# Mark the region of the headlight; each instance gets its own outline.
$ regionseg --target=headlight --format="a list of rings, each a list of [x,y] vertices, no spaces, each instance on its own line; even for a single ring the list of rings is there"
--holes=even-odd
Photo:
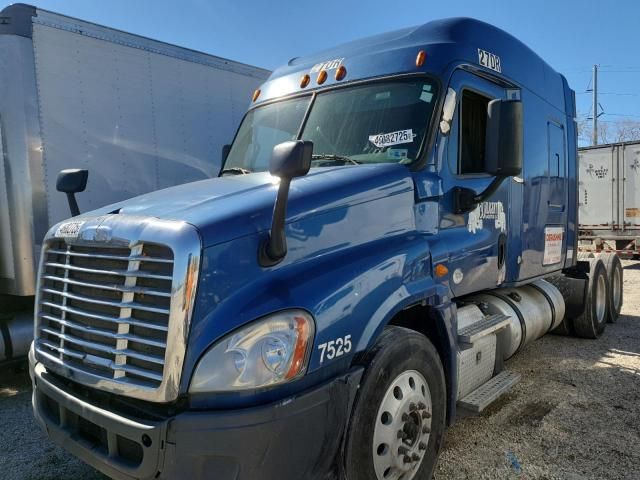
[[[290,381],[304,374],[307,364],[315,330],[313,318],[306,312],[299,310],[287,310],[269,316],[251,323],[226,337],[211,347],[199,361],[192,378],[189,391],[193,393],[202,392],[234,391],[276,385]]]

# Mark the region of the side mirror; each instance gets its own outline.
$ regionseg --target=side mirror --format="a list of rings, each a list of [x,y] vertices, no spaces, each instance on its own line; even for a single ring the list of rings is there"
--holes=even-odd
[[[270,164],[270,171],[271,175],[279,177],[282,179],[288,178],[289,179],[306,175],[310,168],[312,159],[313,145],[312,141],[305,141],[300,140],[284,142],[279,144],[274,147]]]
[[[499,177],[517,176],[521,174],[523,159],[523,117],[522,102],[518,100],[496,100],[490,102],[488,106],[488,117],[485,148],[485,163],[489,174]]]
[[[271,228],[269,237],[261,247],[259,254],[260,265],[271,266],[280,262],[285,256],[287,252],[285,229],[286,209],[288,198],[290,183],[293,178],[306,175],[310,168],[312,159],[313,145],[311,141],[298,140],[280,143],[274,147],[270,164],[270,174],[281,178],[274,207]]]
[[[488,117],[485,144],[485,164],[487,172],[495,177],[485,190],[477,195],[473,190],[459,186],[453,189],[454,195],[454,212],[458,214],[469,212],[476,208],[478,204],[487,200],[498,188],[506,177],[521,175],[523,160],[523,115],[522,104],[520,100],[501,100],[497,99],[490,102],[488,106]]]
[[[77,202],[75,198],[75,194],[84,191],[86,187],[88,176],[88,171],[83,169],[66,169],[59,172],[56,184],[56,189],[61,192],[66,194],[72,216],[76,216],[80,214]]]
[[[231,145],[229,144],[225,144],[224,146],[223,144],[221,156],[222,158],[222,165],[225,162],[229,154],[231,149]]]

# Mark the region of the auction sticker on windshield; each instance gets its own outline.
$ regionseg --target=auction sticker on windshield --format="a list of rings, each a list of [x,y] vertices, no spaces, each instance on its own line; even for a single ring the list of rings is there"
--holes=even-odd
[[[415,136],[413,133],[412,129],[407,129],[405,130],[398,131],[387,133],[383,133],[369,136],[369,141],[377,147],[381,148],[390,146],[395,145],[407,143],[412,143]]]

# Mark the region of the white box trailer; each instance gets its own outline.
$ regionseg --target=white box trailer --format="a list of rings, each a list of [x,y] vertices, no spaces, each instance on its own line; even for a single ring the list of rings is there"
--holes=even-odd
[[[51,225],[70,216],[66,197],[55,189],[58,171],[68,168],[83,168],[89,171],[87,190],[77,196],[81,212],[151,191],[218,175],[222,147],[231,141],[253,91],[270,74],[267,70],[157,41],[17,3],[0,11],[0,203],[0,361],[25,353],[31,338],[32,315],[29,310],[35,291],[35,273],[43,236]]]
[[[637,256],[640,252],[640,142],[633,142],[609,144],[579,149],[579,219],[580,249],[584,251],[615,251],[624,256]]]

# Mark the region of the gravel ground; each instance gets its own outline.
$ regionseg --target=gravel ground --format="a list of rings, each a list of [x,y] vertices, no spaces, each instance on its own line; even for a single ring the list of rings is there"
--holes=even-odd
[[[624,261],[624,303],[621,316],[616,324],[609,324],[598,341],[548,335],[535,342],[507,363],[507,368],[522,374],[522,380],[512,391],[477,417],[469,417],[459,422],[448,431],[436,474],[436,480],[463,479],[564,479],[571,480],[594,479],[640,479],[640,262]]]
[[[625,299],[623,314],[616,324],[609,325],[601,338],[596,341],[549,335],[534,343],[508,363],[507,368],[522,374],[522,380],[514,389],[480,416],[463,419],[448,431],[435,480],[456,479],[640,479],[640,262],[623,262],[625,269]],[[0,478],[7,480],[105,480],[104,476],[47,441],[33,419],[30,402],[30,384],[27,372],[0,375]]]

